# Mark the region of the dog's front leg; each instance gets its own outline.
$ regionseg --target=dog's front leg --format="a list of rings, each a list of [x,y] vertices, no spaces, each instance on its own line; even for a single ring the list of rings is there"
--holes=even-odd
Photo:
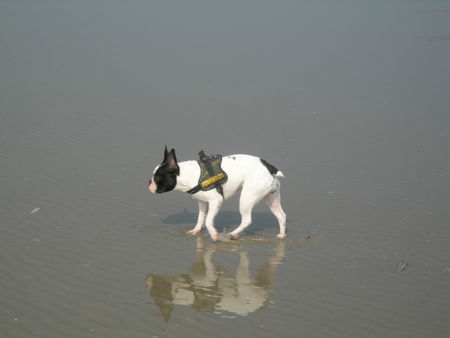
[[[214,226],[214,222],[215,218],[219,211],[223,201],[222,197],[209,201],[205,224],[210,236],[213,241],[218,241],[219,237],[218,233]]]
[[[194,236],[198,234],[201,230],[205,222],[206,215],[208,210],[208,205],[207,203],[202,201],[198,201],[198,204],[199,210],[197,222],[195,226],[192,230],[186,232],[186,234],[192,235]]]

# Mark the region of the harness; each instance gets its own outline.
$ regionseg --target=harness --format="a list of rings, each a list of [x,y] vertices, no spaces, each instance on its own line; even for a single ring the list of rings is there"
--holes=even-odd
[[[198,184],[194,187],[186,192],[190,194],[194,194],[201,190],[202,191],[208,191],[215,188],[223,197],[223,189],[222,185],[227,181],[228,177],[221,167],[222,157],[220,154],[206,155],[203,150],[198,153],[200,158],[198,161],[201,171]]]

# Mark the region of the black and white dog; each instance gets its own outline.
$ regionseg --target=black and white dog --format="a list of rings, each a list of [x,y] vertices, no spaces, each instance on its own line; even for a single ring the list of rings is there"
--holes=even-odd
[[[223,201],[235,194],[241,188],[239,207],[241,217],[241,223],[235,230],[227,235],[232,239],[237,239],[240,233],[250,225],[252,209],[259,202],[264,199],[272,212],[278,220],[280,231],[277,237],[281,239],[286,238],[286,216],[281,206],[280,199],[280,186],[279,177],[284,177],[283,173],[263,159],[250,155],[238,154],[223,157],[221,166],[228,176],[228,180],[223,185],[220,192],[215,189],[207,191],[199,191],[191,195],[198,201],[199,211],[197,223],[187,234],[197,235],[205,225],[213,241],[217,241],[219,237],[214,225],[214,220],[219,211]],[[169,153],[166,146],[164,153],[164,161],[154,169],[148,188],[153,193],[162,193],[174,190],[186,192],[197,186],[201,172],[199,162],[192,160],[178,163],[176,157],[174,148]]]

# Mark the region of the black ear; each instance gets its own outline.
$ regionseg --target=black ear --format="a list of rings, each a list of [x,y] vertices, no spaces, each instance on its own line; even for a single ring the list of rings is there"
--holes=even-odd
[[[165,161],[169,168],[175,170],[179,170],[175,153],[175,149],[172,148],[170,152],[168,153]]]
[[[166,144],[164,152],[164,158],[162,163],[166,162],[167,160],[168,153],[167,146]]]

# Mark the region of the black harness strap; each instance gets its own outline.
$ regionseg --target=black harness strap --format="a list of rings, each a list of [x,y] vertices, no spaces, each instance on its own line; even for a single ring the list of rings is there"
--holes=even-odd
[[[194,194],[201,190],[201,189],[200,185],[198,185],[193,188],[187,191],[187,193],[192,194]]]

